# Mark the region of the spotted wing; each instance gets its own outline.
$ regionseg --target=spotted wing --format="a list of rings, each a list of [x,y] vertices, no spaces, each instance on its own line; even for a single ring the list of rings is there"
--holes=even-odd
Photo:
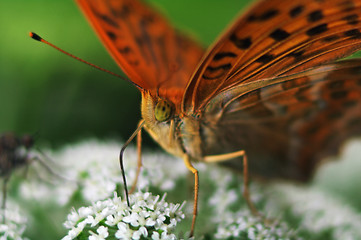
[[[305,0],[294,0],[290,1],[278,0],[261,0],[244,14],[240,16],[230,28],[224,33],[207,54],[201,65],[193,76],[185,92],[182,105],[184,112],[191,114],[202,111],[204,105],[217,94],[233,86],[261,79],[292,74],[322,64],[327,63],[348,55],[361,48],[361,24],[360,20],[361,12],[361,0],[329,0],[325,1]]]
[[[205,115],[202,121],[202,126],[213,134],[213,138],[205,138],[203,151],[209,155],[235,151],[245,149],[248,156],[251,174],[272,178],[288,178],[300,180],[307,180],[323,159],[338,152],[342,143],[350,137],[361,136],[361,59],[353,59],[325,65],[288,76],[252,82],[243,86],[237,86],[232,88],[211,100],[207,106]],[[242,161],[237,160],[223,163],[234,168],[242,169]]]
[[[192,40],[179,34],[169,25],[165,18],[156,13],[152,8],[136,0],[77,0],[78,4],[85,14],[101,39],[113,57],[132,82],[144,89],[153,89],[158,87],[162,84],[166,84],[167,88],[174,87],[185,88],[188,81],[203,53],[202,48]]]

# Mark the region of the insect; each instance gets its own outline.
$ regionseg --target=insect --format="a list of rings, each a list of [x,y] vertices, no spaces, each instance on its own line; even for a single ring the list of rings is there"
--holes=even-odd
[[[117,63],[142,94],[142,119],[132,138],[143,128],[167,151],[183,159],[187,167],[195,176],[195,193],[194,212],[191,235],[193,231],[197,212],[198,172],[193,166],[193,162],[217,162],[251,175],[271,179],[277,178],[307,181],[323,158],[338,153],[341,144],[347,139],[361,134],[361,59],[337,60],[353,53],[361,48],[361,0],[296,0],[292,1],[274,0],[260,0],[239,17],[235,21],[206,52],[196,41],[181,34],[170,25],[167,20],[143,2],[132,0],[77,0],[78,4]]]
[[[33,137],[29,135],[23,135],[22,137],[18,137],[12,132],[1,134],[0,139],[0,176],[3,180],[3,187],[2,206],[3,211],[6,208],[7,184],[14,170],[20,167],[26,166],[30,163],[31,159],[28,155],[28,151],[33,147],[34,141]]]

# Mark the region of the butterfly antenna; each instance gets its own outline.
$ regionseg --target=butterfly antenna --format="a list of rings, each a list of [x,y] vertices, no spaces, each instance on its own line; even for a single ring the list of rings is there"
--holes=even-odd
[[[121,79],[129,82],[136,86],[137,88],[142,89],[140,86],[132,82],[128,79],[123,76],[112,72],[108,70],[91,63],[84,60],[65,51],[51,43],[47,41],[34,32],[30,32],[29,35],[31,38],[38,41],[48,45],[64,54],[65,54],[70,57],[75,59],[92,67],[99,70],[110,74]]]

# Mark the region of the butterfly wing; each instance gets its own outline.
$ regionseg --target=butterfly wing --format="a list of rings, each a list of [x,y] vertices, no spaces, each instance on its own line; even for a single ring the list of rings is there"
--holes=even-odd
[[[254,5],[251,9],[237,19],[233,25],[226,31],[206,55],[202,63],[193,76],[186,90],[183,100],[183,111],[190,114],[200,111],[207,102],[219,93],[230,87],[259,79],[280,76],[295,73],[315,66],[336,60],[360,49],[361,45],[361,23],[360,19],[361,13],[361,0],[330,0],[326,1],[300,0],[287,1],[281,0],[263,0]]]
[[[189,79],[200,59],[203,53],[202,48],[192,40],[181,35],[177,31],[171,27],[165,19],[148,6],[135,0],[77,0],[78,4],[95,29],[97,33],[113,57],[132,82],[144,89],[153,89],[159,87],[159,85],[164,84],[168,87],[179,87],[184,89]]]
[[[262,80],[243,86],[237,86],[232,88],[211,100],[207,107],[203,123],[203,127],[209,132],[216,133],[210,138],[206,138],[203,145],[203,151],[210,155],[236,151],[244,148],[249,158],[249,170],[255,175],[272,178],[287,178],[301,180],[307,180],[321,160],[338,152],[342,143],[348,138],[361,135],[361,59],[353,59],[325,65],[284,77]],[[223,163],[234,168],[242,169],[242,161],[236,160]]]

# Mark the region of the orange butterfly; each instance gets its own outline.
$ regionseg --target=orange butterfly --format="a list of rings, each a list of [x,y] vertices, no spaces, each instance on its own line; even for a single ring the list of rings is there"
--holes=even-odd
[[[143,3],[133,0],[76,0],[111,54],[130,80],[142,93],[142,119],[136,135],[143,126],[155,140],[167,151],[183,158],[187,166],[195,175],[195,200],[192,232],[194,225],[197,206],[198,174],[191,162],[221,161],[224,165],[266,178],[280,178],[306,181],[323,158],[338,152],[341,143],[350,137],[361,135],[361,59],[334,61],[361,49],[361,0],[261,0],[239,17],[206,53],[197,43],[174,30],[164,18]],[[249,167],[246,160],[245,152],[249,159]]]

